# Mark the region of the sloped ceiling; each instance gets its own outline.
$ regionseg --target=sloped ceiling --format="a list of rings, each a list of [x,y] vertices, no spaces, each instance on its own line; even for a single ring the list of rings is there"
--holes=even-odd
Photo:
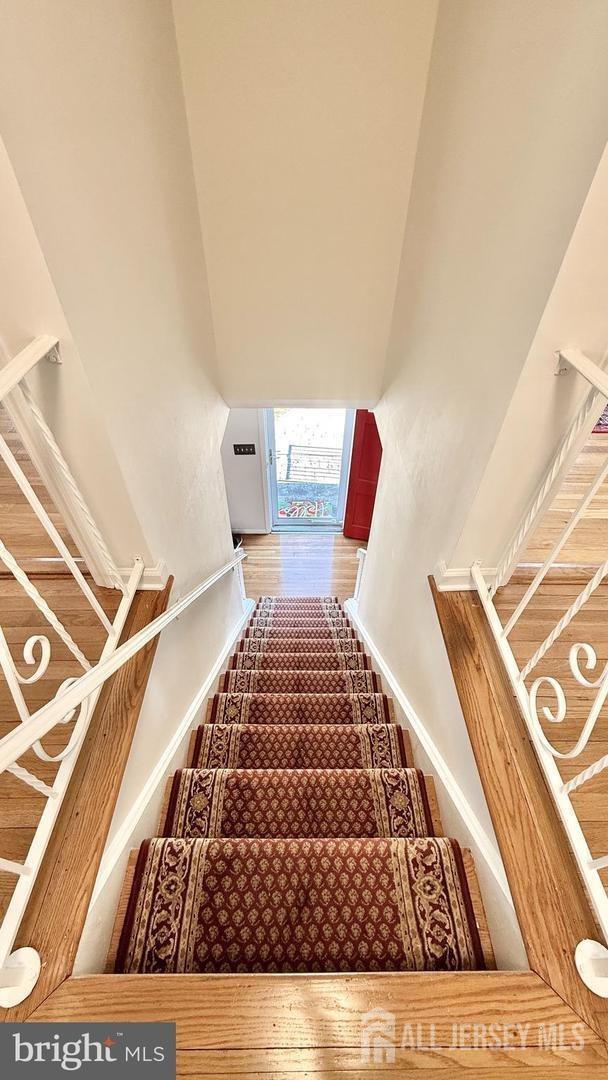
[[[174,12],[217,347],[220,389],[229,405],[255,405],[307,400],[375,404],[380,391],[436,14],[435,0],[232,0],[174,0]]]

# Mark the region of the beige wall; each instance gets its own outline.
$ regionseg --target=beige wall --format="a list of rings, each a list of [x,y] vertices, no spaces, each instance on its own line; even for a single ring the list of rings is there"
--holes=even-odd
[[[584,4],[585,18],[577,0],[491,3],[481,0],[449,0],[440,5],[396,301],[385,392],[376,412],[384,453],[360,602],[361,619],[429,730],[482,821],[489,820],[426,579],[444,553],[453,549],[473,500],[604,145],[608,115],[608,7],[604,2]]]
[[[50,333],[60,340],[61,366],[42,362],[29,374],[27,382],[37,400],[44,404],[45,417],[66,457],[89,505],[94,506],[96,519],[119,567],[129,566],[135,553],[143,557],[147,565],[155,563],[134,512],[101,415],[95,404],[90,385],[52,282],[25,203],[3,143],[0,138],[0,206],[2,245],[0,264],[0,346],[2,363],[6,363],[36,336]]]
[[[56,290],[80,356],[102,427],[108,433],[136,519],[155,559],[163,558],[176,578],[175,597],[229,560],[232,548],[219,448],[228,411],[214,385],[215,353],[196,200],[170,0],[52,0],[0,2],[0,126]],[[167,631],[160,644],[113,825],[116,831],[221,648],[241,609],[233,574]],[[93,507],[106,506],[113,493],[105,484],[94,492]],[[96,463],[86,461],[87,443],[82,441],[82,476]]]
[[[173,0],[220,365],[220,389],[231,407],[311,402],[368,406],[378,401],[436,10],[436,0],[230,0]]]
[[[533,341],[479,489],[459,540],[449,562],[454,568],[465,568],[479,559],[485,567],[496,567],[508,543],[519,527],[523,512],[535,496],[562,438],[590,391],[589,383],[571,370],[567,376],[555,377],[557,351],[561,348],[579,347],[598,364],[603,364],[608,356],[608,150],[605,150]]]
[[[231,525],[234,532],[267,533],[270,519],[266,504],[267,466],[265,441],[263,431],[263,411],[256,409],[230,409],[222,446],[222,461]],[[256,448],[256,455],[246,456],[234,455],[234,443],[254,443]]]

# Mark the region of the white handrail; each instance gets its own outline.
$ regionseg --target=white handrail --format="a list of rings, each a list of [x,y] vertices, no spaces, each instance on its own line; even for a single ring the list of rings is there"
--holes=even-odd
[[[34,367],[43,359],[51,355],[58,345],[58,339],[49,335],[41,335],[33,340],[10,361],[0,372],[0,401],[4,399],[19,383],[26,375]]]
[[[560,350],[559,355],[560,359],[573,367],[593,386],[604,396],[608,398],[608,373],[604,372],[598,365],[583,353],[580,349],[573,348],[571,349]]]
[[[247,556],[241,549],[235,557],[207,578],[140,631],[116,649],[108,659],[96,665],[73,682],[71,686],[35,713],[24,723],[7,734],[0,742],[0,773],[17,760],[37,741],[41,739],[69,713],[76,708],[139,651],[219,580],[242,563]]]
[[[364,569],[365,561],[367,550],[361,547],[356,550],[356,555],[358,562],[357,572],[353,595],[353,600],[358,603],[361,586],[362,577]]]

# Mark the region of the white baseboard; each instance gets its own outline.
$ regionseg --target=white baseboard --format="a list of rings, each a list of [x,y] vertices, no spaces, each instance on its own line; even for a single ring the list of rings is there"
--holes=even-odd
[[[168,579],[168,570],[164,561],[161,560],[154,565],[144,567],[143,573],[138,588],[140,590],[160,590],[164,588]],[[121,568],[117,568],[123,582],[127,583],[133,568]]]
[[[167,774],[172,762],[184,740],[186,740],[200,713],[205,700],[212,691],[214,684],[221,673],[235,642],[239,637],[255,606],[255,600],[246,600],[243,614],[234,628],[206,678],[194,697],[181,721],[113,838],[107,847],[102,858],[90,905],[91,909],[99,898],[108,880],[121,857],[148,805]]]
[[[434,575],[436,585],[439,591],[453,591],[474,590],[475,586],[472,580],[470,568],[457,568],[447,567],[445,561],[439,561]],[[494,585],[497,572],[497,568],[482,568],[482,574],[489,587]]]
[[[357,611],[358,605],[353,598],[345,602],[344,607],[364,642],[366,649],[372,657],[391,695],[395,700],[407,720],[407,724],[428,758],[435,778],[444,790],[476,845],[476,857],[483,859],[509,906],[514,909],[507,878],[497,847],[482,825],[432,737],[377,648],[361,621]]]

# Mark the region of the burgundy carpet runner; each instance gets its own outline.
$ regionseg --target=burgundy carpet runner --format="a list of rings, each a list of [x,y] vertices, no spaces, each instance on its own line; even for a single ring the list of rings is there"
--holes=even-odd
[[[464,858],[457,841],[442,837],[430,781],[413,766],[408,732],[395,721],[394,707],[337,598],[269,598],[261,598],[190,744],[189,767],[178,771],[169,783],[158,837],[143,842],[127,884],[130,891],[113,965],[118,972],[291,972],[467,970],[486,967],[478,925],[479,905],[474,909]]]

